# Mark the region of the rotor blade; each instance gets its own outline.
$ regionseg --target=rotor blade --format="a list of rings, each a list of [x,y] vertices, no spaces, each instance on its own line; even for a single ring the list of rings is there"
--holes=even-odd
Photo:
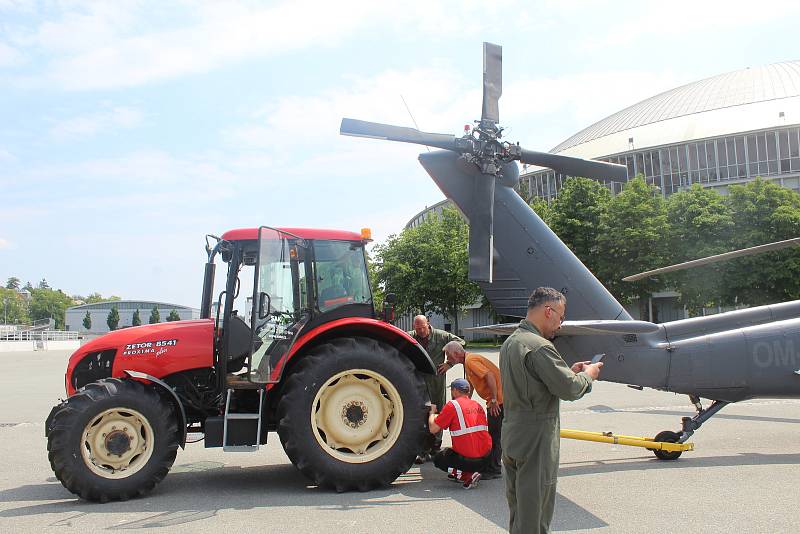
[[[373,138],[417,144],[449,150],[455,150],[455,136],[444,134],[426,133],[412,128],[389,125],[345,118],[341,122],[340,134],[352,136]]]
[[[469,279],[473,281],[482,281],[492,283],[493,279],[493,218],[494,196],[496,177],[488,175],[480,175],[474,180],[473,197],[475,201],[476,210],[469,220]]]
[[[520,162],[549,168],[559,173],[575,177],[582,177],[600,179],[609,179],[617,181],[627,181],[627,166],[621,165],[548,153],[521,149]]]
[[[757,246],[738,250],[725,253],[656,269],[629,276],[622,279],[624,281],[630,282],[639,280],[651,276],[696,267],[740,257],[757,254],[770,251],[777,250],[791,246],[800,245],[800,237],[786,240]]]
[[[483,42],[483,103],[481,121],[491,121],[496,124],[499,122],[499,106],[498,101],[502,93],[502,47],[493,43]]]

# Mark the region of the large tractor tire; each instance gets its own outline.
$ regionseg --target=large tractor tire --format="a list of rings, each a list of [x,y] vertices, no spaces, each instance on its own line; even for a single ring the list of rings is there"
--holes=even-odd
[[[341,491],[365,491],[389,484],[411,467],[427,432],[427,395],[423,380],[410,361],[389,345],[368,338],[340,338],[319,346],[306,356],[289,378],[278,406],[278,433],[286,453],[294,465],[317,485]]]
[[[179,442],[176,415],[172,403],[162,397],[154,389],[136,381],[112,378],[91,383],[55,408],[47,422],[48,451],[52,469],[66,489],[86,500],[104,502],[112,500],[125,500],[148,493],[165,477],[174,462]]]

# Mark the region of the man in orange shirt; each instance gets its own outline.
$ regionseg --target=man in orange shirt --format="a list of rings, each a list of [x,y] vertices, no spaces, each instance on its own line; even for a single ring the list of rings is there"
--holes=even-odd
[[[444,350],[446,360],[439,368],[439,373],[444,373],[450,368],[459,363],[464,365],[466,377],[471,387],[470,397],[473,389],[486,401],[488,416],[488,429],[492,439],[491,461],[483,475],[485,479],[497,478],[502,476],[501,467],[502,451],[500,441],[503,416],[503,395],[499,368],[488,359],[478,354],[467,353],[461,344],[452,342],[445,345]]]
[[[463,379],[456,379],[450,385],[452,399],[442,407],[441,413],[435,414],[436,406],[432,404],[428,422],[429,430],[433,435],[447,428],[450,432],[453,447],[442,449],[434,458],[434,465],[441,470],[463,473],[456,479],[462,481],[464,489],[470,489],[475,487],[489,463],[492,443],[488,430],[486,415],[481,405],[469,397],[470,389],[469,383]]]

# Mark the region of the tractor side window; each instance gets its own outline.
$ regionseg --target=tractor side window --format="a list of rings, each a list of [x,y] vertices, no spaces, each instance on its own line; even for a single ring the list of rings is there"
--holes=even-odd
[[[321,312],[327,311],[342,305],[357,303],[371,303],[372,299],[368,281],[367,271],[363,248],[362,244],[343,241],[315,241],[316,278],[318,299],[318,306]]]

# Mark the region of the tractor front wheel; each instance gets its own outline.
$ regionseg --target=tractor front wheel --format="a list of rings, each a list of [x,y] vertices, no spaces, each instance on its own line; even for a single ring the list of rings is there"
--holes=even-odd
[[[48,419],[47,428],[49,459],[55,475],[68,490],[89,501],[123,500],[145,494],[164,478],[175,460],[178,443],[177,423],[173,405],[162,397],[153,389],[139,382],[113,378],[91,383],[55,408]]]
[[[364,491],[389,484],[410,468],[427,431],[425,402],[427,398],[423,380],[410,361],[391,346],[367,338],[341,338],[322,345],[306,356],[289,378],[278,408],[278,432],[285,450],[291,461],[301,472],[318,485],[341,491],[357,490]]]

